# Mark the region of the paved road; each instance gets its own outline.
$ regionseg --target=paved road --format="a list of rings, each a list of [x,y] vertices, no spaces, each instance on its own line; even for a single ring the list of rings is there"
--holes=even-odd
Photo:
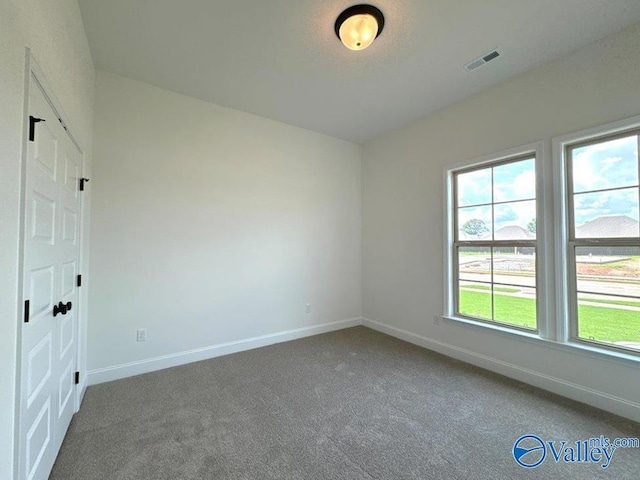
[[[578,285],[579,291],[597,292],[601,294],[610,294],[631,296],[640,298],[640,284],[601,281],[595,280],[579,280]],[[497,273],[494,276],[494,282],[503,284],[527,287],[535,287],[535,279],[533,276],[513,275]],[[491,277],[489,274],[475,273],[467,273],[461,272],[460,276],[460,280],[491,282]]]

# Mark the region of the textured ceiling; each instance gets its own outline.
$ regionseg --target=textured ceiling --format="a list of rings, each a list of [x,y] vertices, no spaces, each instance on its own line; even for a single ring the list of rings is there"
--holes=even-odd
[[[98,68],[197,98],[359,143],[433,112],[485,88],[640,21],[640,0],[375,0],[371,2],[385,12],[385,30],[369,49],[359,52],[349,51],[338,41],[333,30],[335,18],[345,8],[359,1],[323,0],[79,0],[94,62]],[[463,65],[497,47],[503,56],[471,73]]]

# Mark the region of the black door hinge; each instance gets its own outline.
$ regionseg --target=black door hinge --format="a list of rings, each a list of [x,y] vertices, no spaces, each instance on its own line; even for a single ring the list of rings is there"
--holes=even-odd
[[[85,183],[91,181],[87,178],[80,178],[79,181],[80,181],[79,185],[79,189],[80,191],[84,191],[85,187]]]
[[[81,287],[82,283],[82,277],[81,275],[77,275],[77,279],[76,283],[77,287]]]
[[[35,124],[41,122],[45,121],[44,119],[35,117],[33,116],[29,116],[29,141],[33,142],[34,140],[35,142]]]
[[[29,322],[30,312],[30,300],[25,300],[24,307],[24,322],[27,323]]]
[[[77,371],[75,373],[75,383],[76,385],[80,383],[80,373],[81,372]]]

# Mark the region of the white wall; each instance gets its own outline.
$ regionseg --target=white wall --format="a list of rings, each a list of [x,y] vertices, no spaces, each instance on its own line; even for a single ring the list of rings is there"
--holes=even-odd
[[[96,103],[93,191],[89,351],[89,369],[98,370],[262,335],[361,316],[361,149],[357,145],[166,91],[138,82],[98,71],[96,79]],[[136,343],[136,328],[148,328],[148,340]],[[138,372],[124,367],[108,378]],[[145,369],[158,368],[166,364],[150,362]],[[305,303],[312,303],[312,313],[305,313]]]
[[[20,318],[18,279],[20,220],[20,189],[24,91],[25,47],[29,47],[46,76],[90,159],[92,135],[93,76],[94,71],[76,0],[2,0],[0,4],[0,160],[2,165],[0,179],[0,250],[2,254],[0,282],[0,411],[0,478],[12,478],[14,465],[14,449],[13,440],[15,428],[16,371],[19,354],[18,350]]]
[[[447,321],[434,326],[433,315],[443,313],[443,166],[541,140],[549,145],[552,137],[640,114],[640,24],[554,62],[544,65],[519,77],[469,98],[442,111],[363,145],[363,308],[365,318],[394,327],[386,330],[442,351],[527,380],[601,406],[615,408],[617,412],[640,420],[640,384],[637,366],[604,360],[587,360],[585,355],[530,342]]]

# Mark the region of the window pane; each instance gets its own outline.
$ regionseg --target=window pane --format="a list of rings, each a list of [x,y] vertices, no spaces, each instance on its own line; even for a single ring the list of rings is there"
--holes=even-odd
[[[536,288],[521,287],[514,285],[494,285],[494,321],[534,330],[537,328],[536,313]]]
[[[599,294],[630,296],[640,297],[640,247],[615,246],[609,247],[596,247],[586,246],[576,248],[576,267],[578,276],[577,285],[578,292],[588,292]]]
[[[635,297],[615,297],[603,295],[579,294],[578,307],[578,337],[584,340],[606,343],[616,346],[640,351],[640,298]]]
[[[535,190],[536,186],[535,163],[534,159],[520,161],[506,164],[494,167],[494,202],[505,202],[510,201],[536,199],[536,194]]]
[[[537,329],[536,310],[535,250],[531,247],[493,247],[493,257],[489,247],[460,247],[458,251],[459,279],[458,297],[459,313],[465,316],[494,321],[523,328]]]
[[[460,247],[458,250],[458,257],[459,279],[464,280],[479,282],[491,283],[492,279],[491,270],[492,265],[491,260],[491,251],[490,247]]]
[[[626,189],[574,195],[575,227],[575,238],[602,238],[625,237],[638,237],[640,232],[638,220],[639,208],[639,193],[638,188]]]
[[[460,242],[482,241],[494,246],[496,241],[529,241],[533,244],[536,238],[536,183],[535,158],[528,158],[457,175],[456,240]],[[535,247],[496,246],[468,247],[468,243],[463,247],[457,246],[457,313],[469,317],[525,328],[536,329],[536,270]]]
[[[573,186],[574,192],[583,192],[604,189],[634,186],[638,186],[638,139],[635,135],[572,149],[572,164]]]
[[[499,246],[501,247],[494,247],[493,260],[493,282],[501,284],[522,286],[535,288],[536,284],[535,268],[536,264],[535,259],[535,251],[534,247]]]
[[[491,285],[461,281],[459,284],[458,300],[459,298],[458,306],[459,314],[471,317],[489,320],[492,320],[492,310]]]
[[[491,182],[491,168],[465,173],[457,174],[457,202],[459,207],[483,204],[487,204],[492,202]]]
[[[495,230],[494,235],[494,240],[531,240],[536,238],[536,202],[533,200],[499,204],[494,206],[494,226]]]
[[[491,239],[492,220],[492,207],[489,206],[458,208],[458,238],[463,241],[476,240],[484,240]]]
[[[640,349],[640,247],[576,247],[576,263],[578,278],[578,336],[582,339],[608,343],[627,348]]]

